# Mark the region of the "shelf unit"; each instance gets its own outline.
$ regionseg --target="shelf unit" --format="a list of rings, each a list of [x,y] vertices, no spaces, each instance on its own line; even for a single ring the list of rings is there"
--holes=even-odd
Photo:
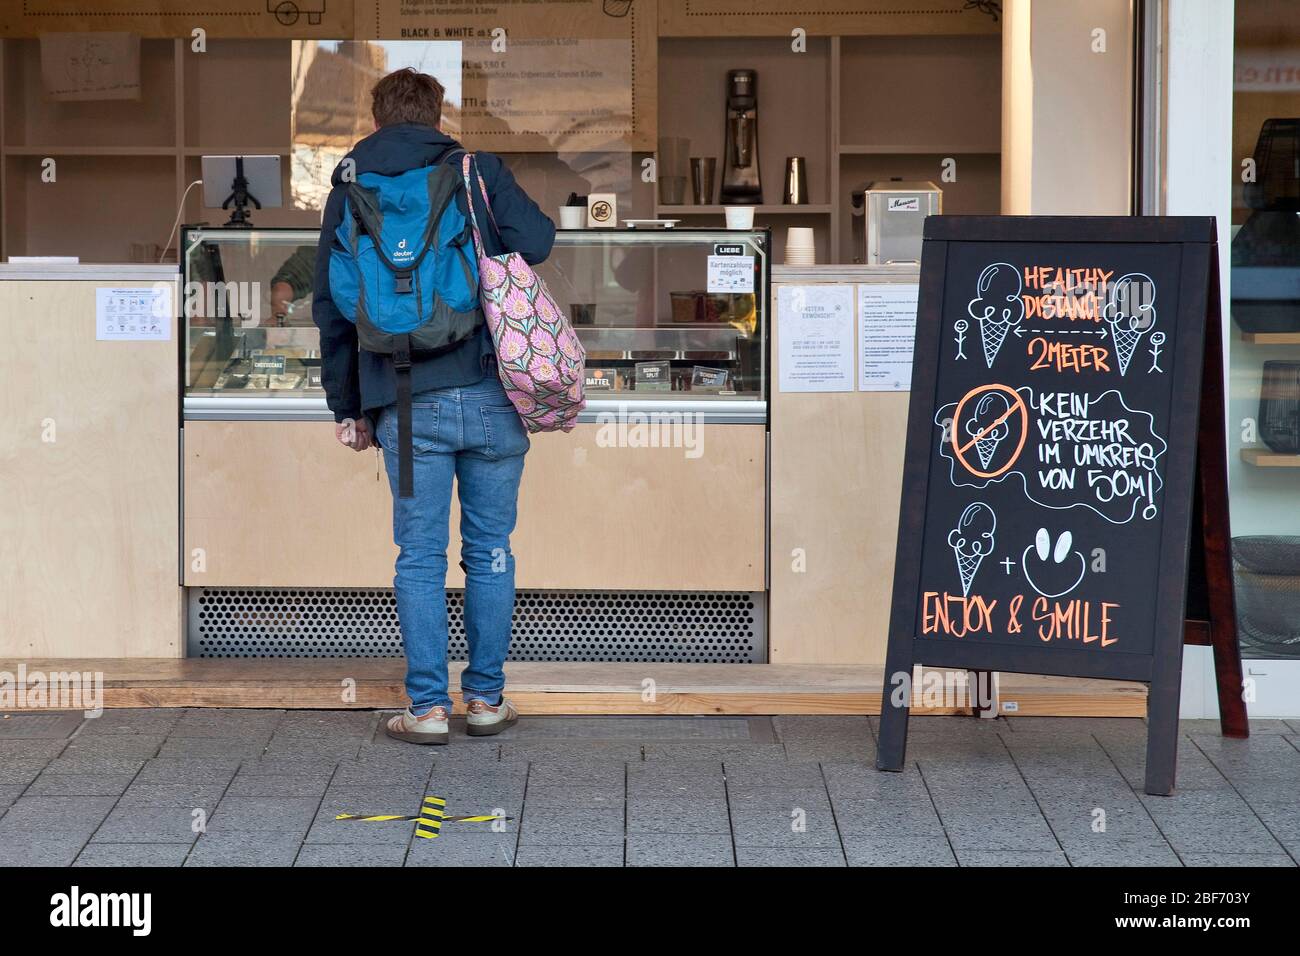
[[[1276,453],[1264,448],[1242,448],[1241,453],[1242,460],[1248,464],[1259,467],[1274,468],[1278,467],[1295,468],[1300,468],[1300,454],[1286,454]]]
[[[718,157],[720,181],[726,72],[733,68],[758,70],[760,168],[766,202],[755,207],[755,224],[773,227],[774,262],[782,262],[786,226],[812,226],[820,263],[852,261],[850,198],[853,191],[870,181],[894,178],[931,180],[943,189],[945,213],[997,214],[1001,201],[1001,35],[972,36],[897,36],[809,37],[806,53],[792,53],[787,38],[664,38],[660,40],[659,135],[684,136],[690,140],[690,155]],[[798,207],[770,202],[780,194],[786,156],[805,155],[812,203]],[[724,206],[654,203],[655,217],[681,219],[685,225],[719,225],[724,215]],[[956,182],[943,182],[943,161],[956,160]]]
[[[1300,332],[1270,333],[1257,333],[1241,332],[1241,338],[1243,342],[1255,345],[1300,345]]]
[[[758,70],[760,156],[766,203],[756,207],[756,225],[773,227],[773,261],[783,261],[786,226],[812,227],[822,263],[852,260],[849,193],[868,181],[893,178],[934,180],[943,190],[946,213],[996,213],[1000,210],[1001,36],[969,36],[813,36],[802,53],[792,52],[788,37],[664,37],[659,40],[659,133],[690,138],[692,154],[721,158],[726,71],[746,67]],[[284,197],[291,197],[290,40],[210,39],[205,54],[191,53],[187,38],[141,40],[142,97],[139,101],[51,102],[42,94],[39,39],[5,39],[0,49],[0,256],[78,253],[85,261],[127,262],[164,243],[180,208],[181,222],[223,222],[226,214],[203,207],[199,188],[182,201],[188,185],[200,177],[200,156],[211,153],[275,154],[282,158]],[[571,191],[616,191],[621,218],[678,217],[687,226],[723,226],[724,207],[658,204],[654,185],[640,179],[645,153],[570,154],[512,153],[506,157],[519,182],[551,214]],[[779,204],[785,158],[797,154],[806,157],[811,202],[800,207]],[[280,209],[253,213],[258,226],[317,227],[320,210]],[[48,156],[58,165],[56,182],[42,182],[42,163]],[[943,160],[956,159],[957,181],[942,181]]]
[[[187,186],[199,177],[200,156],[215,153],[276,154],[282,158],[284,196],[289,197],[289,41],[210,39],[205,54],[192,54],[185,39],[141,39],[141,100],[62,102],[46,100],[41,84],[39,39],[5,39],[0,46],[0,255],[53,255],[74,252],[84,261],[156,261],[156,249],[165,243]],[[319,224],[319,212],[283,208],[254,214],[259,226],[310,226]],[[194,222],[226,215],[203,207],[198,187],[187,198],[181,221]],[[42,181],[45,158],[54,159],[55,181]],[[69,225],[77,230],[70,250]],[[174,240],[167,261],[175,261]]]

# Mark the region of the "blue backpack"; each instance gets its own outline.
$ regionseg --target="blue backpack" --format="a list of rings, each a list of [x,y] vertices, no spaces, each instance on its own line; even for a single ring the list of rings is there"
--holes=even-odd
[[[399,435],[399,495],[412,496],[413,468],[411,457],[411,360],[427,358],[447,351],[474,335],[484,321],[478,294],[479,279],[476,258],[472,253],[472,233],[454,198],[464,182],[457,164],[441,163],[390,176],[367,172],[347,184],[341,220],[331,244],[329,278],[332,299],[344,317],[356,324],[360,349],[392,357],[396,373]]]

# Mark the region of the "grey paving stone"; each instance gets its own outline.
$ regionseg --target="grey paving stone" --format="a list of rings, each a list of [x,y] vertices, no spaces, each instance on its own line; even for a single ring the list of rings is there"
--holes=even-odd
[[[157,755],[166,738],[159,734],[138,734],[104,735],[77,736],[68,742],[61,755],[64,759],[75,758],[114,758],[147,760]]]
[[[703,802],[698,800],[677,801],[638,801],[629,803],[626,813],[627,833],[686,834],[730,834],[730,812],[726,804],[720,801]],[[531,813],[533,806],[530,798],[526,809]]]
[[[751,787],[729,786],[727,794],[728,803],[734,808],[740,810],[760,809],[779,807],[788,810],[795,808],[826,810],[831,809],[831,802],[825,787],[820,785],[820,780],[814,779],[808,787]]]
[[[1026,717],[1003,718],[996,722],[1015,733],[1039,733],[1062,739],[1068,736],[1103,734],[1131,735],[1145,740],[1146,728],[1145,721],[1140,718]]]
[[[248,797],[227,795],[221,801],[209,820],[207,829],[210,834],[218,834],[229,830],[242,831],[282,831],[306,834],[320,806],[320,801],[313,797]]]
[[[78,736],[88,736],[102,734],[131,734],[164,735],[169,734],[182,715],[184,710],[177,709],[123,708],[105,710],[97,717],[85,719],[78,731]]]
[[[958,864],[947,841],[941,837],[890,840],[876,839],[864,844],[845,841],[844,850],[848,865],[854,867],[886,866],[923,867],[952,867]]]
[[[128,788],[134,778],[134,774],[74,774],[52,773],[47,770],[34,781],[27,790],[28,796],[55,795],[83,795],[106,796],[120,795]]]
[[[0,836],[0,867],[69,867],[80,853],[85,841],[84,837],[55,834],[31,834],[16,836],[6,833]]]
[[[515,859],[515,867],[622,867],[624,860],[624,847],[620,844],[608,846],[584,845],[579,846],[563,845],[533,845],[521,844]]]
[[[228,784],[240,768],[238,758],[210,759],[158,758],[146,762],[136,776],[136,783],[157,783],[200,782]]]
[[[623,786],[582,787],[584,786],[564,787],[551,785],[529,787],[527,793],[528,806],[534,808],[614,808],[623,806],[627,799]]]
[[[520,845],[547,846],[595,846],[616,844],[621,847],[624,839],[625,825],[623,809],[573,810],[534,809],[525,806],[520,836]]]
[[[646,763],[657,760],[730,760],[743,758],[753,760],[785,760],[787,756],[784,746],[779,743],[767,743],[752,741],[667,742],[659,741],[647,741],[642,748]]]
[[[24,795],[10,806],[0,824],[0,841],[29,832],[64,830],[69,834],[91,833],[110,811],[117,798],[112,796],[30,796]]]
[[[241,773],[236,775],[225,792],[231,796],[260,797],[313,797],[318,798],[325,793],[330,778],[323,776],[306,776],[246,774]]]
[[[335,776],[337,769],[348,765],[349,761],[341,761],[327,757],[309,756],[298,757],[290,756],[261,756],[241,759],[237,766],[238,773],[243,776],[258,775],[317,777],[328,779]]]
[[[178,736],[207,737],[229,737],[245,735],[264,735],[268,738],[286,714],[285,710],[198,708],[186,710],[173,727],[171,733]]]
[[[44,774],[101,774],[105,775],[120,774],[135,775],[141,770],[147,761],[143,758],[100,756],[84,753],[76,756],[55,758],[45,765]]]
[[[875,800],[865,804],[847,804],[836,800],[834,806],[834,814],[837,827],[844,838],[854,837],[861,838],[875,835],[923,837],[944,837],[943,825],[927,800],[923,803],[919,801],[898,803]]]
[[[194,846],[185,863],[186,866],[231,866],[286,867],[292,865],[300,849],[300,838],[295,834],[273,831],[242,831],[236,834],[204,834]]]
[[[137,779],[124,792],[117,804],[118,808],[167,807],[204,808],[211,813],[226,792],[226,784],[219,782],[196,781],[192,782],[142,783]]]
[[[724,770],[721,758],[705,758],[701,759],[685,758],[680,759],[668,758],[626,763],[626,773],[629,784],[641,779],[659,779],[670,776],[705,778],[722,778]]]
[[[182,865],[191,848],[191,843],[156,843],[134,844],[110,843],[91,843],[86,846],[77,857],[74,866],[83,867],[177,867]]]
[[[625,764],[620,760],[540,760],[531,764],[528,776],[529,786],[551,787],[560,786],[608,787],[622,787],[626,776]]]
[[[807,811],[800,820],[783,807],[761,810],[731,811],[731,829],[736,846],[761,847],[840,847],[841,841],[831,813],[827,811]],[[796,830],[796,824],[803,828]]]
[[[957,848],[956,852],[959,865],[965,867],[1066,867],[1070,866],[1065,853],[1059,850],[1023,851],[987,851]]]
[[[1190,738],[1182,737],[1178,743],[1176,763],[1176,788],[1181,792],[1199,789],[1222,790],[1228,786],[1227,780]],[[1143,788],[1145,775],[1145,736],[1131,742],[1118,743],[1103,737],[1098,737],[1101,743],[1129,784],[1139,791]]]
[[[610,716],[606,717],[533,717],[525,719],[499,736],[503,740],[570,739],[574,738],[609,741],[629,740],[638,742],[656,740],[751,740],[750,719],[743,717],[657,717]]]
[[[407,850],[406,845],[354,845],[303,845],[294,863],[295,867],[399,867],[403,865]]]
[[[719,834],[689,833],[638,833],[627,835],[625,858],[627,866],[655,866],[659,867],[686,866],[731,867],[735,865],[735,854],[729,833]]]
[[[1244,868],[1267,867],[1296,867],[1296,861],[1286,854],[1241,854],[1219,853],[1209,854],[1192,853],[1183,855],[1182,860],[1186,867],[1225,867]]]
[[[857,760],[875,762],[876,748],[872,730],[867,717],[815,716],[781,716],[772,718],[779,740],[783,745],[789,760]]]
[[[1189,790],[1170,797],[1154,797],[1143,794],[1140,798],[1165,838],[1180,856],[1193,853],[1266,854],[1283,853],[1283,849],[1241,797],[1231,790]]]
[[[71,735],[85,719],[81,712],[47,712],[39,711],[23,712],[8,712],[0,716],[0,740],[31,739],[63,740]]]
[[[629,799],[648,800],[678,800],[682,799],[725,800],[727,789],[725,779],[720,774],[716,776],[679,775],[666,775],[659,777],[628,778],[627,792]]]
[[[321,737],[290,737],[275,735],[267,745],[265,753],[269,757],[284,756],[307,756],[340,760],[356,758],[360,752],[361,738],[341,736]]]
[[[353,737],[374,735],[380,715],[367,711],[325,711],[307,710],[288,712],[275,727],[275,737],[326,738],[336,736]]]
[[[776,846],[747,846],[738,844],[735,848],[736,865],[742,867],[843,867],[847,865],[844,853],[840,850],[835,848]]]
[[[26,785],[20,784],[0,784],[0,808],[6,808],[18,799],[26,789]]]
[[[801,761],[754,761],[738,759],[729,759],[724,762],[726,780],[728,789],[747,789],[788,787],[795,788],[821,785],[823,780],[820,766],[817,762]]]
[[[1155,845],[1127,843],[1122,841],[1102,840],[1091,843],[1084,842],[1068,843],[1064,846],[1064,852],[1074,867],[1117,867],[1142,866],[1181,867],[1182,863],[1177,854],[1167,844]]]
[[[0,739],[0,766],[16,761],[47,761],[56,757],[67,745],[68,741],[60,740],[15,738],[13,739]]]
[[[9,760],[0,754],[0,785],[26,787],[43,771],[49,761],[42,759],[29,759]]]
[[[424,866],[512,866],[515,862],[517,837],[516,833],[496,833],[491,831],[456,829],[445,824],[441,835],[435,839],[413,838],[408,850],[405,865],[409,867]]]
[[[200,835],[194,831],[195,821],[206,818],[194,816],[195,807],[179,806],[120,806],[113,809],[95,831],[94,842],[117,843],[172,843],[191,842]]]
[[[569,741],[526,741],[501,743],[500,754],[502,760],[526,760],[538,762],[561,762],[578,763],[585,760],[592,762],[621,762],[642,760],[642,748],[638,743],[623,741],[596,741],[573,740]]]
[[[204,759],[235,759],[254,758],[262,755],[266,747],[266,741],[259,737],[205,737],[172,735],[166,739],[158,754],[159,758],[187,759],[191,760]]]

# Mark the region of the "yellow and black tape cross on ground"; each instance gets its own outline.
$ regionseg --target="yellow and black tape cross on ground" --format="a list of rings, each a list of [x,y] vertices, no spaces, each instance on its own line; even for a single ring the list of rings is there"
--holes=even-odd
[[[438,836],[445,814],[446,803],[442,798],[434,796],[425,796],[419,817],[416,822],[415,835],[419,837],[432,839]]]
[[[421,815],[362,815],[345,813],[336,815],[336,821],[369,822],[415,821],[421,819]],[[511,821],[513,817],[502,815],[447,815],[442,818],[442,822],[447,823],[472,822],[489,822],[498,820]]]

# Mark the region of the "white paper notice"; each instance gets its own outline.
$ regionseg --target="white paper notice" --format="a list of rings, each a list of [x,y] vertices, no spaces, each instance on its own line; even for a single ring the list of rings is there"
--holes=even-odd
[[[858,288],[860,391],[910,391],[918,293],[918,284],[860,284]]]
[[[171,341],[172,304],[170,283],[150,287],[118,288],[100,287],[96,289],[96,339],[106,341],[133,341],[140,340]]]
[[[754,289],[754,256],[708,255],[706,292],[713,293],[752,293]]]
[[[779,390],[787,392],[832,392],[853,390],[853,288],[847,285],[812,285],[808,286],[780,286],[778,294],[779,336]]]

